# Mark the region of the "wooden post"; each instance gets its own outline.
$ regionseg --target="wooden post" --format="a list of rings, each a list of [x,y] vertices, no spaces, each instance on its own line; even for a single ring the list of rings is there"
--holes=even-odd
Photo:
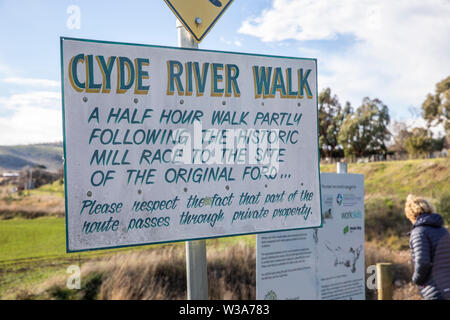
[[[186,241],[186,263],[187,285],[187,300],[208,300],[207,262],[206,257],[206,240],[197,240],[195,241]],[[178,46],[181,47],[198,49],[198,45],[177,18],[176,25],[178,32]]]
[[[378,300],[392,300],[393,298],[392,272],[392,263],[377,263],[376,268],[377,284],[378,296]]]

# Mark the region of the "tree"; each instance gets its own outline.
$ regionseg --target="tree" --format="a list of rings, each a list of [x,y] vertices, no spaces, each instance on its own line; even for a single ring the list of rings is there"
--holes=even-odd
[[[407,151],[405,147],[405,143],[407,139],[409,139],[412,135],[411,131],[409,131],[407,126],[406,123],[402,122],[395,121],[392,127],[393,127],[392,131],[393,139],[393,143],[390,147],[389,150],[398,154],[403,154],[407,153]]]
[[[432,138],[427,129],[423,128],[414,128],[411,133],[410,137],[406,139],[405,144],[405,148],[410,155],[415,156],[422,156],[431,152],[432,148]]]
[[[319,128],[319,147],[321,156],[328,157],[335,155],[338,148],[339,147],[338,138],[339,131],[343,121],[348,114],[351,113],[351,108],[348,102],[343,109],[338,99],[337,95],[332,95],[330,88],[325,88],[319,95],[318,100],[319,110],[318,108]]]
[[[436,84],[435,93],[433,94],[428,94],[425,100],[422,105],[423,115],[424,119],[427,120],[429,126],[433,126],[439,124],[443,124],[446,134],[447,145],[450,145],[450,76],[449,76]]]
[[[405,141],[404,147],[409,154],[415,157],[423,156],[432,152],[441,150],[443,147],[444,139],[433,139],[431,131],[425,128],[414,128],[410,133],[410,135]]]
[[[24,167],[19,173],[19,178],[16,182],[19,190],[27,189],[32,188],[39,188],[40,186],[54,182],[59,177],[57,173],[47,171],[45,166],[37,164],[37,165]]]
[[[342,124],[340,132],[338,136],[338,142],[342,145],[346,157],[359,157],[368,156],[374,154],[386,154],[386,141],[390,138],[390,133],[387,127],[390,120],[388,109],[378,98],[372,100],[367,97],[363,99],[362,104],[354,113],[346,117]]]

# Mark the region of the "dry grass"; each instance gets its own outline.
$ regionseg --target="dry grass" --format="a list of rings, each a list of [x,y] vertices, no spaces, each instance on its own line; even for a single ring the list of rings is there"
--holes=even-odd
[[[22,298],[67,299],[140,300],[153,300],[166,299],[171,300],[186,299],[186,285],[185,252],[183,246],[166,246],[162,248],[130,253],[118,254],[106,259],[89,261],[82,266],[82,289],[78,291],[65,289],[66,285],[67,275],[62,275],[51,278],[27,294],[22,293]],[[208,250],[208,269],[209,295],[210,299],[237,299],[242,300],[255,299],[255,267],[255,249],[242,242],[224,249],[214,250]]]
[[[243,242],[238,243],[223,250],[210,250],[208,253],[208,279],[209,283],[214,285],[209,285],[209,297],[212,299],[225,299],[252,300],[256,299],[256,251],[254,246],[251,246]]]
[[[171,300],[186,299],[185,251],[183,246],[175,246],[170,245],[159,248],[129,253],[117,254],[108,258],[90,260],[82,265],[82,290],[72,290],[66,289],[67,275],[63,274],[49,279],[42,284],[27,292],[22,292],[19,298],[32,299],[70,299],[141,300],[150,299],[154,300],[165,299]],[[225,248],[213,247],[208,249],[208,269],[209,295],[210,299],[227,299],[250,300],[255,299],[256,289],[256,264],[255,247],[243,241]],[[394,266],[394,299],[402,300],[421,299],[416,286],[410,283],[412,268],[408,251],[394,251],[384,248],[378,248],[374,243],[366,243],[366,265],[372,265],[378,262],[392,262]],[[376,290],[367,290],[367,299],[376,299]]]
[[[393,296],[394,300],[420,300],[422,299],[418,290],[417,286],[411,283],[411,279],[413,271],[413,267],[409,250],[394,250],[383,247],[377,246],[376,243],[366,242],[365,245],[365,260],[366,268],[371,265],[381,262],[389,262],[393,264],[393,273],[394,291]],[[366,290],[367,299],[376,299],[376,290]]]
[[[3,187],[0,191],[0,219],[10,219],[19,217],[26,218],[37,218],[43,216],[51,216],[64,217],[65,211],[64,199],[61,195],[53,193],[46,193],[37,191],[29,192],[27,191],[19,193],[11,193],[10,188]]]
[[[82,272],[86,274],[107,274],[111,276],[105,278],[101,285],[98,298],[110,300],[131,299],[135,300],[138,299],[183,299],[185,296],[185,285],[186,281],[183,252],[177,247],[169,247],[164,250],[155,250],[114,256],[108,260],[97,263],[88,263],[85,267]]]

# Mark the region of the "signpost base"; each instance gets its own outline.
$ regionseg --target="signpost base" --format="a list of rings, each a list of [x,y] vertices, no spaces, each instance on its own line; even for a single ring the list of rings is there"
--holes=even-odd
[[[206,249],[206,240],[198,240],[196,241],[186,241],[186,261],[187,283],[187,300],[208,300],[208,294],[207,270]],[[180,47],[198,49],[198,45],[177,18],[176,25],[178,32],[178,46]]]
[[[207,264],[206,255],[206,240],[198,240],[196,241],[186,241],[186,258],[187,280],[187,300],[207,300],[208,298]]]
[[[340,174],[347,174],[347,163],[345,162],[337,162],[337,173]]]

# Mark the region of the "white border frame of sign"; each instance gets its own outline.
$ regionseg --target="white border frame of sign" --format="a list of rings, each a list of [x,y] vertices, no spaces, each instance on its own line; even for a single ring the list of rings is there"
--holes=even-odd
[[[318,110],[318,79],[317,75],[318,67],[317,58],[307,58],[283,56],[270,55],[214,50],[197,49],[177,47],[143,44],[87,39],[60,36],[61,78],[62,109],[63,131],[64,172],[65,202],[65,218],[66,240],[66,253],[72,253],[90,251],[140,246],[169,243],[221,238],[257,234],[288,231],[295,230],[302,230],[316,228],[322,228],[323,224],[322,211],[320,171],[320,157],[318,129],[318,112],[316,124],[318,152],[317,156],[319,181],[320,225],[311,227],[286,229],[260,232],[242,233],[228,235],[216,237],[207,237],[180,239],[181,240],[130,244],[115,246],[102,247],[77,250],[69,250],[68,227],[69,220],[68,217],[68,206],[67,195],[68,191],[67,186],[67,179],[66,144],[65,112],[64,89],[64,74],[63,51],[63,41],[66,40],[95,43],[96,43],[131,46],[136,46],[171,49],[182,50],[192,50],[204,52],[213,52],[239,55],[256,56],[288,59],[301,60],[310,60],[315,61],[316,70],[316,107]]]

